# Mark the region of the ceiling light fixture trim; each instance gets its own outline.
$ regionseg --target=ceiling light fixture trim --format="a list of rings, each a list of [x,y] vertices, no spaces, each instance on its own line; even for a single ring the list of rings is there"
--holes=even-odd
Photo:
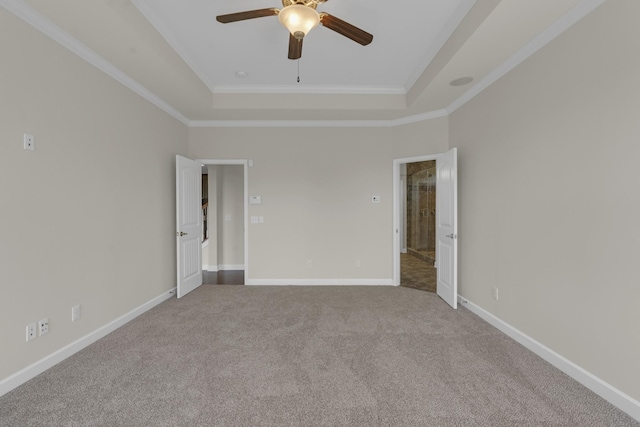
[[[278,18],[281,24],[298,40],[302,40],[306,34],[320,23],[320,17],[318,13],[314,8],[298,4],[295,4],[284,7],[278,14]]]

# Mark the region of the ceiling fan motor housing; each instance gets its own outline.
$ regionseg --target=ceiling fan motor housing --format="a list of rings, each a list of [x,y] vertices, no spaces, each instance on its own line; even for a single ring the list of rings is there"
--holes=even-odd
[[[327,1],[325,0],[282,0],[282,3],[284,7],[285,7],[296,4],[306,6],[311,8],[316,9],[318,5],[323,3]]]

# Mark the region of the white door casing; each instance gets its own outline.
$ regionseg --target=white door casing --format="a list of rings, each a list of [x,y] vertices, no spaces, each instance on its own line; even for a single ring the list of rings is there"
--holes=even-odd
[[[457,306],[457,175],[457,149],[454,148],[436,158],[437,179],[436,200],[436,246],[437,284],[437,294],[456,310]]]
[[[400,253],[402,249],[401,228],[406,226],[406,219],[403,220],[401,216],[406,215],[406,210],[403,209],[403,204],[406,205],[406,195],[405,191],[406,181],[401,179],[402,166],[403,164],[434,160],[438,159],[438,155],[426,155],[421,156],[393,159],[393,261],[392,282],[394,286],[399,286],[401,281],[401,270]],[[404,229],[404,241],[408,238]]]
[[[244,262],[245,284],[251,284],[249,265],[249,255],[248,251],[249,245],[249,230],[248,226],[249,222],[249,192],[248,188],[249,180],[249,164],[253,164],[247,159],[196,159],[196,161],[205,166],[214,165],[241,165],[244,170],[244,175],[243,179],[244,185],[243,193],[244,203],[244,217],[243,221],[244,227]]]
[[[201,250],[202,228],[202,167],[200,163],[184,157],[176,155],[176,216],[177,220],[176,235],[177,259],[177,297],[180,298],[192,291],[202,284],[203,280],[202,273],[202,254]]]

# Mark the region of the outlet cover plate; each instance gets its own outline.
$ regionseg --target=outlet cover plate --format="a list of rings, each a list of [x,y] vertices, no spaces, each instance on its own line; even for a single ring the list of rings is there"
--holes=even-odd
[[[47,318],[40,320],[38,323],[38,327],[39,335],[41,336],[48,333],[49,329],[49,322],[48,318]]]
[[[37,337],[36,330],[36,325],[37,324],[33,323],[26,326],[26,341],[28,342],[36,338]]]
[[[23,139],[24,149],[27,150],[34,151],[35,149],[35,139],[33,135],[25,133]]]

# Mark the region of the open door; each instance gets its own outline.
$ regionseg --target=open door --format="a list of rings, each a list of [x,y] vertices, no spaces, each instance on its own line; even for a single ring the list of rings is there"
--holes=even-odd
[[[202,272],[202,254],[201,250],[202,224],[202,196],[202,168],[201,164],[190,159],[177,155],[176,160],[176,210],[177,224],[176,233],[177,255],[177,297],[180,298],[201,285],[203,281]]]
[[[454,148],[436,158],[437,180],[436,207],[436,235],[437,245],[436,252],[437,274],[437,294],[456,310],[457,306],[457,149]]]

